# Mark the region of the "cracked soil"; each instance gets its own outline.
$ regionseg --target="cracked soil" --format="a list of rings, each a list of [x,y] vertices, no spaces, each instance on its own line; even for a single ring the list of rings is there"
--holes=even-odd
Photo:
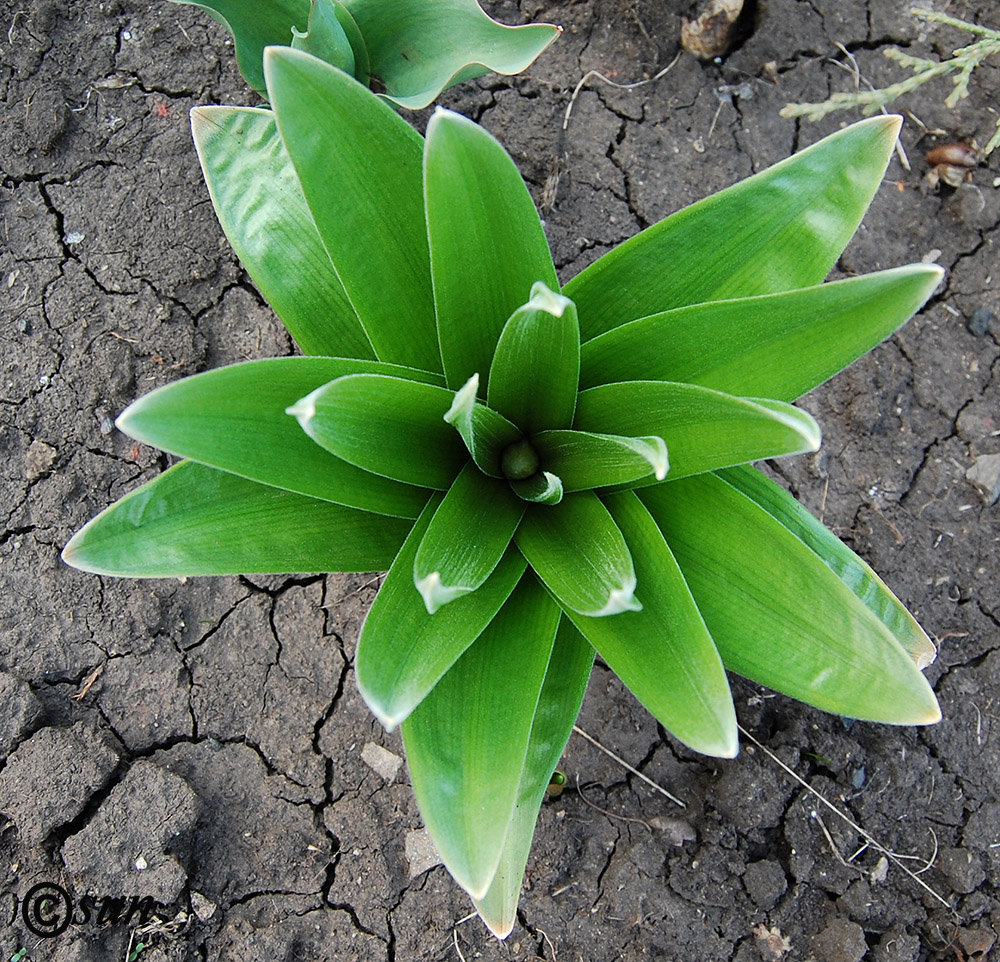
[[[0,421],[0,959],[69,960],[448,960],[472,959],[884,962],[989,959],[1000,924],[1000,512],[965,477],[977,458],[1000,453],[999,150],[958,188],[927,189],[923,153],[936,142],[988,140],[996,119],[1000,64],[984,65],[956,110],[944,107],[949,81],[937,81],[901,101],[931,132],[909,119],[901,136],[913,169],[894,159],[864,225],[838,264],[835,277],[932,258],[947,267],[946,284],[901,332],[802,402],[825,429],[821,452],[765,467],[877,569],[940,645],[928,675],[940,697],[945,720],[923,730],[846,723],[734,678],[738,717],[752,738],[733,762],[700,758],[673,741],[599,663],[578,724],[687,805],[680,809],[577,734],[563,757],[569,788],[543,807],[516,927],[506,943],[492,939],[442,868],[418,869],[419,818],[395,737],[368,714],[353,684],[353,645],[379,576],[267,577],[147,581],[100,579],[62,566],[59,548],[93,514],[167,465],[166,457],[117,433],[112,420],[136,396],[183,376],[238,360],[292,353],[293,345],[236,261],[216,222],[189,135],[187,112],[194,104],[257,102],[237,73],[226,33],[195,8],[140,0],[3,0],[0,6],[0,315],[3,343]],[[521,78],[487,77],[447,93],[442,101],[487,126],[510,150],[534,192],[564,280],[638,229],[821,138],[852,114],[809,125],[777,116],[786,101],[819,101],[852,81],[832,59],[842,43],[876,86],[900,79],[901,69],[881,54],[893,42],[918,55],[945,56],[967,37],[913,20],[909,0],[758,0],[754,32],[720,65],[683,56],[662,79],[625,91],[591,80],[563,120],[576,83],[590,70],[623,84],[652,77],[676,55],[683,0],[502,0],[486,6],[506,23],[537,19],[563,24],[565,35]],[[39,882],[60,883],[78,903],[73,923],[57,938],[41,939],[25,928],[19,901]],[[150,897],[168,907],[161,922],[101,924],[79,911],[83,895]],[[999,27],[998,0],[952,0],[950,13]],[[836,817],[804,784],[837,806],[855,825]],[[855,826],[901,857],[890,862]]]

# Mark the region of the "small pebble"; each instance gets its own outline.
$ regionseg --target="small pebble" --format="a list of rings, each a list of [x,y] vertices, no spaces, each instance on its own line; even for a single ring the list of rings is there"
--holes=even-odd
[[[402,758],[394,753],[373,742],[367,742],[364,746],[361,753],[362,760],[387,782],[393,782],[402,763]]]
[[[870,879],[872,883],[881,883],[885,881],[888,875],[889,864],[886,856],[881,856],[870,874]]]
[[[50,470],[57,456],[57,449],[36,438],[29,447],[25,457],[24,473],[27,480],[33,481],[47,474]]]
[[[981,306],[974,310],[967,319],[966,326],[970,333],[977,337],[985,335],[988,331],[992,320],[992,315],[990,309],[984,306]]]
[[[1000,497],[1000,454],[990,454],[977,457],[974,463],[966,472],[966,479],[978,488],[987,504],[993,505]]]
[[[410,877],[413,878],[441,863],[442,861],[433,842],[425,829],[408,831],[405,838],[405,853],[409,866]]]
[[[659,815],[650,819],[649,824],[655,829],[663,833],[666,841],[670,844],[678,847],[682,846],[685,842],[697,840],[697,834],[693,826],[685,820],[678,818]]]
[[[216,904],[200,893],[196,891],[191,891],[191,907],[198,919],[203,922],[206,922],[213,917],[218,908]]]

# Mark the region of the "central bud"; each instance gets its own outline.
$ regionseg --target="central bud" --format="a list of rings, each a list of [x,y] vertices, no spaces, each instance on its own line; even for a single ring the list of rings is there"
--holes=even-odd
[[[505,478],[512,481],[523,480],[533,476],[537,472],[539,465],[539,460],[537,452],[526,437],[505,447],[501,457],[501,469]]]

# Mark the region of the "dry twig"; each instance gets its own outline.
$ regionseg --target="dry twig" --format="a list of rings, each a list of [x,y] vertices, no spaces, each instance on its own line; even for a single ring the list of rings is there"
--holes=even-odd
[[[660,793],[682,808],[687,807],[686,803],[671,794],[606,747],[578,726],[574,724],[573,731],[580,735],[623,767]]]
[[[900,856],[883,845],[853,820],[838,809],[820,793],[810,785],[789,766],[742,726],[738,725],[739,730],[742,734],[820,802],[853,829],[872,846],[883,854],[937,901],[954,913],[954,909],[946,899],[939,894],[910,869],[902,863],[902,858],[910,858],[914,856]],[[935,838],[935,856],[936,854],[936,836]]]
[[[568,127],[571,114],[576,101],[583,87],[592,78],[597,79],[617,89],[630,90],[655,82],[667,74],[676,64],[680,59],[682,52],[678,52],[672,61],[652,77],[639,81],[626,84],[622,84],[611,80],[596,70],[589,70],[579,81],[574,90],[565,112],[562,128],[564,132]]]

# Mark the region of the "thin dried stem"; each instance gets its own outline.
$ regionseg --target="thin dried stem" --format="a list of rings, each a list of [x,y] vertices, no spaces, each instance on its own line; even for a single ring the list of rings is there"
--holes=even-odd
[[[740,724],[739,731],[798,783],[833,813],[853,829],[872,846],[883,854],[931,896],[950,911],[955,911],[948,901],[925,882],[914,872],[902,863],[901,857],[882,844],[853,820],[838,809],[791,768]]]
[[[576,86],[571,97],[565,113],[562,128],[564,132],[568,127],[571,114],[576,101],[582,89],[590,79],[597,79],[617,89],[628,90],[637,88],[655,82],[663,77],[674,67],[681,57],[680,51],[671,62],[652,77],[639,81],[625,84],[614,82],[596,70],[591,70],[584,74]]]
[[[607,748],[578,726],[574,725],[572,729],[627,770],[639,778],[655,790],[666,797],[679,806],[683,808],[687,807],[686,803],[673,795]]]

